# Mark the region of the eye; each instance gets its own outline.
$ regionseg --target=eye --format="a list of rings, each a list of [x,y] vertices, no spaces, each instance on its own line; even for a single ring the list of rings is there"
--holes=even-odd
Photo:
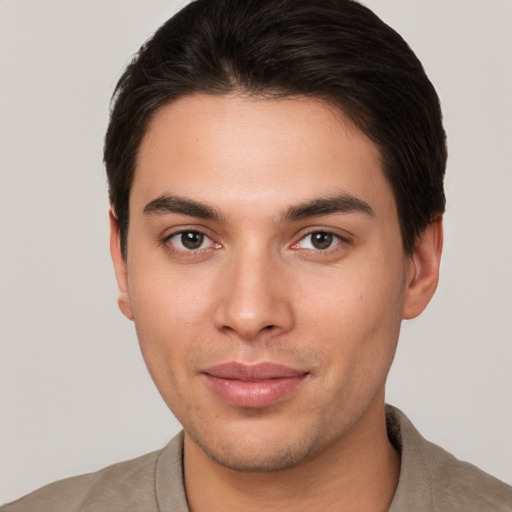
[[[334,233],[326,231],[315,231],[304,236],[298,243],[294,245],[294,248],[298,248],[316,250],[327,250],[332,248],[342,242],[342,238],[338,235]]]
[[[216,244],[207,236],[202,232],[191,230],[177,232],[165,239],[165,241],[175,249],[181,251],[194,251],[214,247]]]

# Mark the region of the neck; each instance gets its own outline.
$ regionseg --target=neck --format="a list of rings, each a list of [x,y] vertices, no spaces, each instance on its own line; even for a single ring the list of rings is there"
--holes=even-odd
[[[191,512],[222,512],[236,510],[241,512],[259,510],[286,512],[291,511],[297,512],[314,510],[331,511],[384,512],[388,510],[398,482],[400,459],[387,437],[383,399],[378,407],[373,407],[376,411],[368,411],[345,436],[298,466],[286,470],[274,472],[241,472],[222,467],[208,457],[186,434],[185,439],[184,466],[186,495]]]

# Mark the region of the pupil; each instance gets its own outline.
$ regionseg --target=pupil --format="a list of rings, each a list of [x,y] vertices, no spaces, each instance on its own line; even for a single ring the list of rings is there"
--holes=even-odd
[[[332,233],[322,232],[317,232],[312,235],[312,244],[315,248],[320,249],[327,249],[331,245],[333,237]]]
[[[196,232],[185,232],[181,234],[181,241],[184,247],[191,249],[198,249],[202,244],[204,239],[204,235],[200,233]]]

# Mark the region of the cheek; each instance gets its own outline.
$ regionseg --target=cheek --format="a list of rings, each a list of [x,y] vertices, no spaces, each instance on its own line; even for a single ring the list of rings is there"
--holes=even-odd
[[[400,311],[403,298],[403,269],[395,264],[388,265],[388,272],[380,272],[375,268],[381,268],[384,263],[374,263],[370,261],[367,265],[349,265],[338,268],[332,268],[325,272],[316,274],[312,280],[308,275],[296,280],[296,289],[297,305],[304,313],[298,317],[310,318],[319,326],[338,325],[342,330],[353,334],[365,332],[372,324],[386,325],[387,320],[393,325],[400,322],[400,315],[395,312]]]
[[[210,292],[206,279],[197,272],[189,271],[171,272],[167,267],[159,268],[150,263],[146,266],[152,271],[141,272],[129,277],[129,286],[135,323],[141,325],[145,330],[156,331],[162,330],[169,335],[179,331],[188,331],[201,322],[209,303]]]
[[[376,290],[371,281],[364,278],[360,275],[354,274],[338,282],[338,287],[329,294],[332,300],[312,300],[310,304],[309,330],[311,338],[323,356],[322,381],[324,390],[331,390],[325,393],[326,404],[323,411],[327,418],[332,415],[341,420],[337,415],[355,413],[359,407],[370,402],[384,386],[395,353],[401,322],[400,305],[402,292],[398,286],[386,286]],[[341,408],[336,404],[346,404]]]
[[[297,316],[303,328],[309,331],[311,338],[320,349],[329,354],[333,364],[344,367],[337,370],[345,374],[353,372],[366,373],[365,368],[375,368],[381,366],[384,371],[391,364],[399,334],[403,299],[403,279],[401,266],[391,262],[386,273],[379,271],[384,263],[374,264],[371,259],[366,265],[348,266],[330,271],[327,276],[316,275],[314,292],[306,282],[302,284],[300,309]]]
[[[207,322],[208,312],[207,294],[185,276],[170,276],[160,273],[158,278],[141,273],[130,280],[130,294],[136,331],[143,356],[150,372],[156,383],[179,378],[179,374],[188,371],[188,362],[208,334]]]

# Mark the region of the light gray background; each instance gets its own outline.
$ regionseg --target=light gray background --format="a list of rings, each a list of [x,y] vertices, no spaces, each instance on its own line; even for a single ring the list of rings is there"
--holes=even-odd
[[[1,259],[0,474],[0,502],[8,501],[55,479],[96,469],[161,447],[180,428],[158,395],[144,367],[132,325],[117,311],[115,283],[108,252],[106,188],[101,153],[111,91],[130,55],[182,2],[166,0],[81,0],[0,0]],[[439,292],[422,318],[405,324],[398,354],[390,377],[388,400],[404,409],[425,436],[512,484],[512,241],[512,69],[512,2],[508,0],[369,0],[365,2],[405,37],[419,56],[437,88],[443,104],[450,151],[447,185],[446,244]]]

